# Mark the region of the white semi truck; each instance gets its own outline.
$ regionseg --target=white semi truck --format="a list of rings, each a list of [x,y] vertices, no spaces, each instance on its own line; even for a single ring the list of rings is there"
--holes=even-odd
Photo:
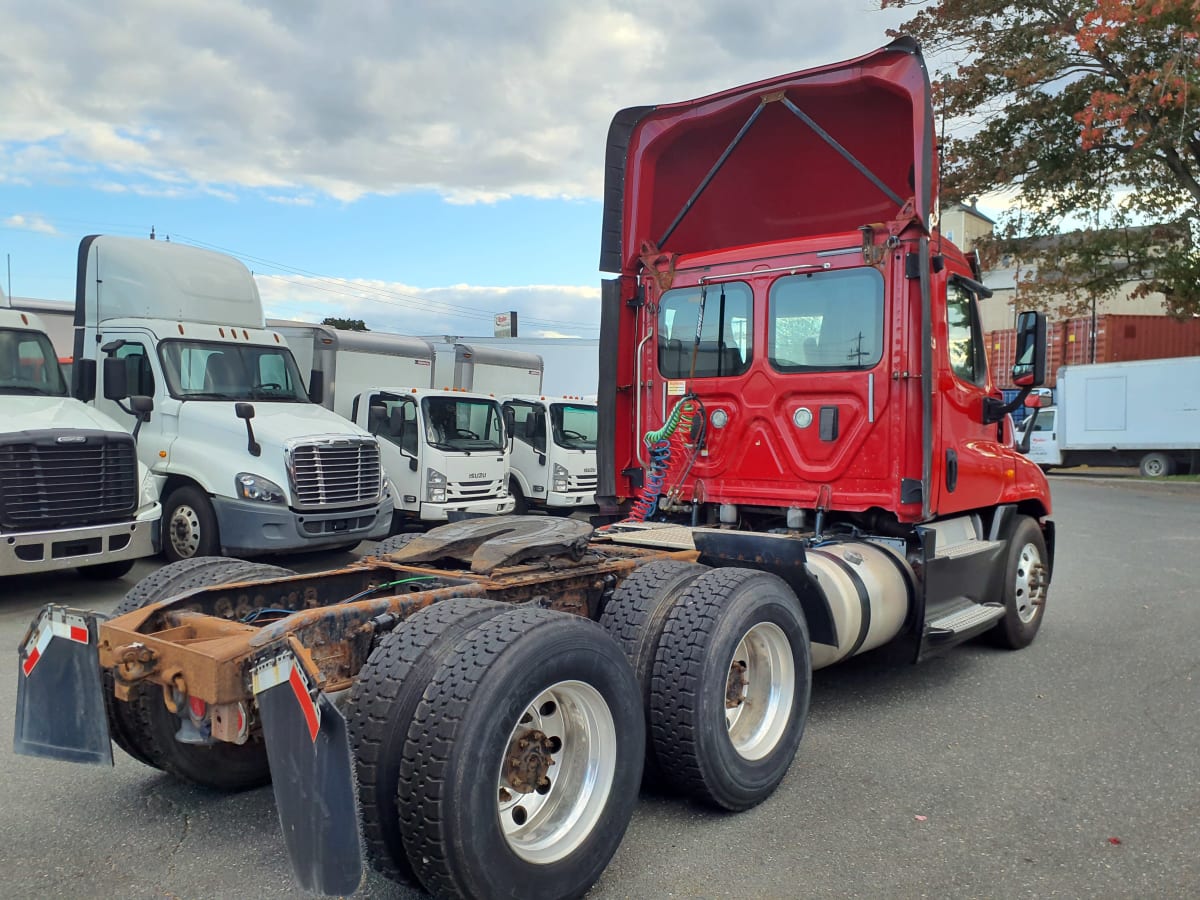
[[[162,504],[163,552],[171,560],[214,555],[255,555],[339,548],[387,536],[392,526],[393,500],[385,485],[377,439],[308,399],[298,367],[282,335],[264,327],[263,310],[254,277],[241,262],[222,254],[169,242],[93,235],[80,243],[77,280],[74,393],[133,431],[138,419],[120,398],[129,394],[153,397],[153,413],[141,424],[137,439],[138,455],[151,471]]]
[[[303,370],[309,374],[309,396],[314,400],[379,437],[382,463],[395,495],[396,529],[404,519],[426,522],[446,522],[451,513],[502,514],[513,512],[515,502],[509,493],[509,453],[499,401],[492,395],[435,386],[435,347],[421,338],[386,333],[342,331],[327,326],[271,319],[269,324],[286,338]]]
[[[1200,472],[1200,356],[1062,367],[1057,375],[1057,405],[1039,409],[1029,437],[1028,458],[1045,469],[1081,466],[1137,466],[1143,476],[1158,477],[1177,473]]]
[[[36,315],[0,306],[0,478],[0,576],[75,568],[88,578],[120,578],[131,569],[135,560],[158,552],[161,510],[154,482],[138,459],[133,437],[109,417],[71,397],[46,328]],[[144,398],[136,403],[143,410],[149,404]]]

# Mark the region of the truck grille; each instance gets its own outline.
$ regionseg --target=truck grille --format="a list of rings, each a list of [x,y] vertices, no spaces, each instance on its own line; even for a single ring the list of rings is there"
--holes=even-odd
[[[568,483],[568,488],[569,492],[595,492],[597,484],[597,476],[594,474],[576,475],[569,476]]]
[[[476,481],[468,481],[450,482],[447,487],[447,502],[490,499],[498,496],[503,480],[478,480]]]
[[[27,530],[106,522],[128,515],[135,510],[138,496],[137,461],[136,450],[131,436],[86,430],[23,431],[0,445],[0,521],[5,527]]]
[[[312,509],[353,506],[376,502],[381,494],[381,465],[378,445],[372,440],[343,440],[297,444],[290,448],[289,469],[297,509]]]

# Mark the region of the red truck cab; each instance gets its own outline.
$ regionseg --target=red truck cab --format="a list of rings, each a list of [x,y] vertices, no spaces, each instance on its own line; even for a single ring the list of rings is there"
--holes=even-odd
[[[609,136],[602,268],[619,274],[606,288],[602,385],[601,408],[616,453],[603,469],[610,499],[638,497],[651,462],[642,435],[661,428],[676,401],[686,394],[695,398],[687,468],[669,477],[657,509],[664,514],[692,512],[698,524],[722,522],[760,530],[783,524],[788,510],[848,514],[860,522],[918,523],[946,515],[1011,503],[1038,519],[1050,513],[1049,487],[1039,470],[1014,449],[1010,422],[996,411],[1002,395],[988,370],[977,306],[987,295],[976,262],[938,234],[936,221],[937,167],[927,76],[917,44],[904,38],[859,59],[779,77],[684,103],[624,110],[614,120]]]

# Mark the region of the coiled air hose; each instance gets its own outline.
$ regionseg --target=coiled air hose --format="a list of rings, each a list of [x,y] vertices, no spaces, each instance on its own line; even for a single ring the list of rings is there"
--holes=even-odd
[[[647,432],[643,440],[648,450],[649,462],[641,494],[635,502],[626,522],[643,522],[655,513],[674,461],[680,461],[686,448],[686,436],[691,432],[695,410],[695,395],[687,394],[676,403],[661,428]]]

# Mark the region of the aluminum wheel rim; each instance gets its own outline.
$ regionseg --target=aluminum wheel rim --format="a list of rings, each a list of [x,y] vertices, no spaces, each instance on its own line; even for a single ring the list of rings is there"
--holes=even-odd
[[[1157,477],[1163,474],[1164,468],[1162,461],[1157,458],[1151,458],[1145,461],[1144,466],[1146,474],[1152,477]]]
[[[187,505],[181,505],[174,510],[170,523],[169,534],[172,547],[181,558],[191,558],[198,552],[200,541],[200,522],[197,512],[191,507]]]
[[[498,775],[497,812],[503,835],[511,851],[527,862],[542,865],[553,863],[575,851],[593,830],[605,807],[615,779],[617,746],[616,726],[607,702],[594,687],[581,681],[561,681],[542,691],[528,704],[509,736]],[[522,738],[539,733],[560,742],[547,772],[548,789],[522,793],[514,788],[507,765]]]
[[[1014,592],[1017,616],[1022,623],[1027,624],[1033,621],[1039,613],[1044,598],[1045,586],[1042,578],[1044,570],[1040,552],[1032,542],[1023,545],[1018,558]]]
[[[729,680],[727,684],[725,716],[729,737],[737,754],[751,760],[761,759],[771,752],[782,738],[790,719],[795,697],[795,664],[790,643],[782,629],[774,623],[762,622],[753,626],[739,641],[729,665]]]

